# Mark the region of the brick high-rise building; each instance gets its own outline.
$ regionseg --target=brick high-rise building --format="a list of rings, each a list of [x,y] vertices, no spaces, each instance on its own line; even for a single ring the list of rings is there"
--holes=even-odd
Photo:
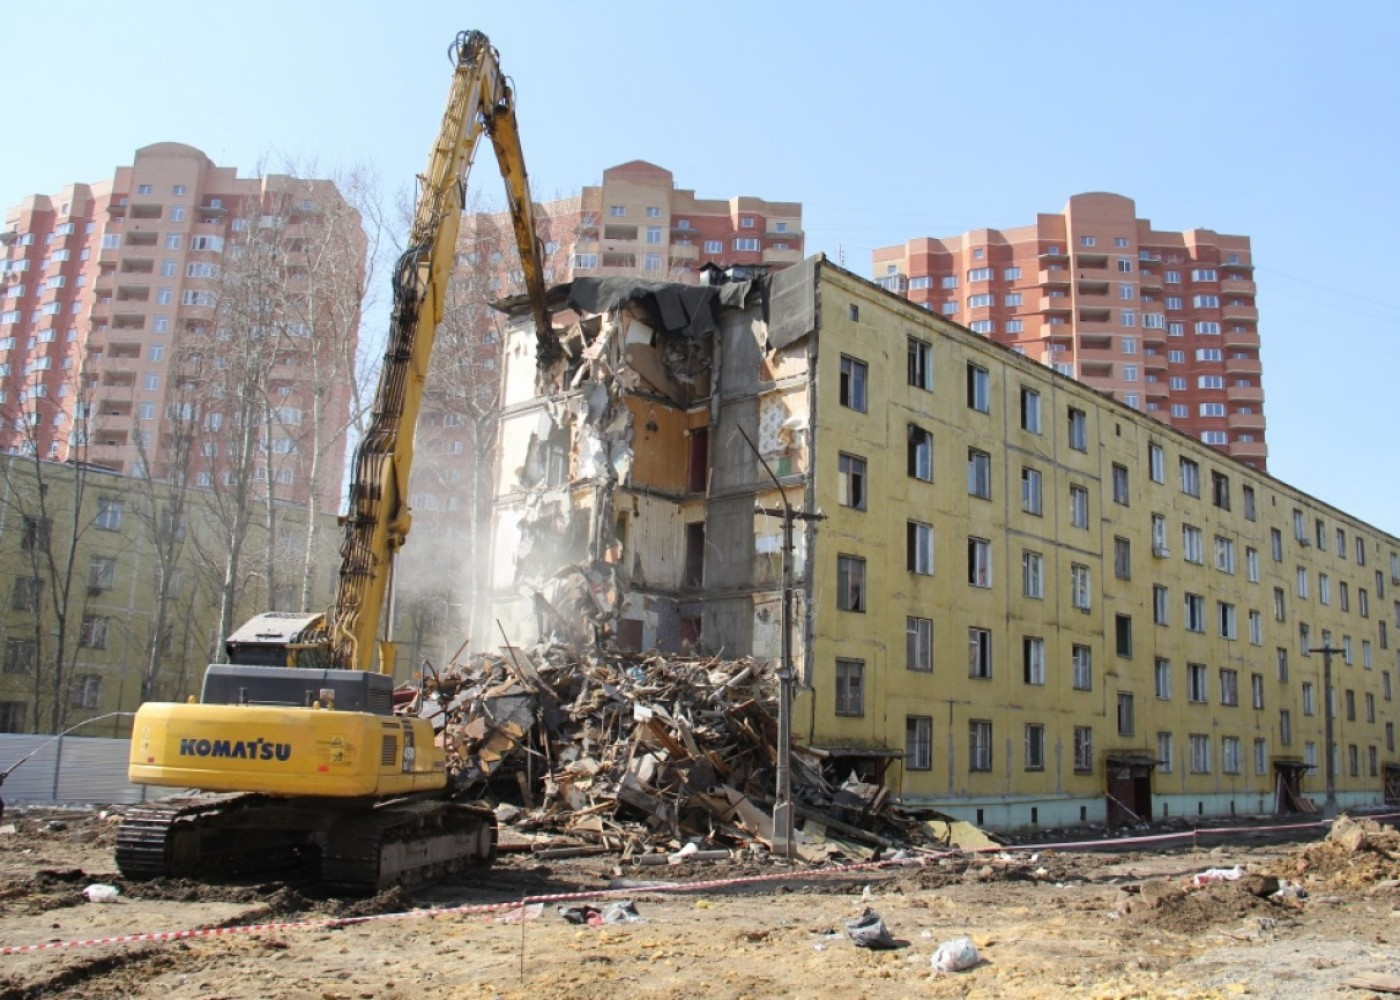
[[[251,479],[276,483],[279,498],[304,502],[313,492],[331,508],[339,501],[351,380],[329,370],[354,355],[365,241],[358,217],[331,182],[278,175],[244,179],[191,146],[166,141],[138,149],[132,163],[99,182],[71,184],[55,195],[34,194],[7,211],[0,249],[0,451],[91,463],[130,475],[148,469],[160,480],[186,475],[191,485],[217,488],[228,472],[235,427],[249,424],[230,399],[227,371],[251,365],[251,354],[265,353],[255,376],[267,397],[256,434],[249,438]],[[313,450],[320,451],[315,483],[310,482]],[[321,426],[313,449],[312,413]],[[184,418],[190,435],[176,429]]]
[[[1154,229],[1149,220],[1137,217],[1133,200],[1112,193],[1089,193],[1072,196],[1061,214],[1039,214],[1033,224],[1008,230],[977,229],[952,237],[917,239],[873,251],[874,278],[881,286],[1148,413],[1262,471],[1267,457],[1252,257],[1249,238],[1199,229],[1171,233]]]

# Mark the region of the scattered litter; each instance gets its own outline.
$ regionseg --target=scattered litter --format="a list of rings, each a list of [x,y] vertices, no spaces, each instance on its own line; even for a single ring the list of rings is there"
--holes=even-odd
[[[976,947],[970,938],[964,936],[947,941],[939,945],[932,957],[931,962],[934,969],[941,972],[958,972],[967,970],[976,966],[980,960]]]
[[[560,906],[557,913],[568,923],[578,925],[597,925],[602,923],[601,911],[596,907],[590,905]]]
[[[1213,882],[1226,881],[1235,881],[1244,877],[1245,873],[1243,866],[1237,865],[1231,869],[1212,868],[1192,876],[1191,884],[1195,886],[1202,886]]]
[[[83,895],[92,903],[110,903],[118,900],[120,893],[117,887],[107,884],[93,884],[86,887],[83,891]]]
[[[861,916],[845,924],[847,936],[859,947],[874,949],[888,949],[898,946],[886,927],[881,917],[868,907]]]
[[[644,918],[639,913],[634,902],[627,900],[609,904],[601,913],[602,922],[606,924],[616,924],[644,922]]]
[[[522,907],[518,906],[495,917],[494,921],[499,923],[518,924],[539,918],[543,911],[543,903],[534,903]]]

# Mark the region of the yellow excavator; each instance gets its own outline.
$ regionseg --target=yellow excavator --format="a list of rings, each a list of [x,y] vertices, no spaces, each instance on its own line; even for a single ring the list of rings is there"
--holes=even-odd
[[[421,187],[409,242],[394,271],[391,330],[369,429],[356,449],[335,599],[326,614],[267,613],[257,616],[226,639],[227,662],[208,666],[199,702],[144,704],[134,719],[128,774],[134,783],[189,789],[196,793],[130,808],[118,830],[116,859],[127,878],[190,877],[266,869],[277,863],[318,866],[321,880],[332,888],[367,893],[493,858],[497,831],[491,809],[450,799],[444,750],[436,745],[430,721],[394,714],[391,628],[394,563],[409,530],[408,481],[428,362],[455,258],[467,176],[481,134],[490,136],[505,183],[516,242],[537,329],[539,361],[547,365],[559,350],[550,328],[542,263],[511,87],[485,34],[460,32],[449,51],[455,67],[449,100]]]

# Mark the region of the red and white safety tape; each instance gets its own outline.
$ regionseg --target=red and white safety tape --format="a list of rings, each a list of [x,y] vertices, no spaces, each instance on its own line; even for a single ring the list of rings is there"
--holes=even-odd
[[[154,943],[297,930],[338,928],[379,921],[427,918],[452,915],[485,914],[520,909],[528,905],[637,895],[641,893],[680,893],[783,880],[803,879],[922,864],[961,853],[956,851],[924,852],[917,858],[864,862],[818,869],[805,869],[699,881],[658,883],[622,888],[536,895],[509,902],[420,909],[382,914],[264,923],[226,927],[140,933],[0,947],[0,956],[91,946]],[[1174,833],[1084,841],[1071,841],[1040,844],[978,847],[962,853],[1018,853],[1155,843],[1198,837],[1248,833],[1267,833],[1329,826],[1331,819],[1295,824],[1196,829]],[[1378,820],[1400,817],[1400,812],[1366,816]]]

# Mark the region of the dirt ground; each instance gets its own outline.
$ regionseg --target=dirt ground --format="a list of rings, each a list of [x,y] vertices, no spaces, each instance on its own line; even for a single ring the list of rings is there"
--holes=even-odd
[[[621,866],[614,857],[541,862],[525,854],[505,854],[491,871],[409,894],[395,889],[371,900],[330,899],[306,882],[208,886],[176,882],[126,883],[114,872],[114,824],[95,812],[9,811],[0,832],[0,947],[138,933],[383,914],[382,920],[173,941],[66,948],[0,957],[0,999],[45,997],[198,999],[279,997],[321,1000],[446,997],[538,998],[977,997],[1365,997],[1341,984],[1358,973],[1400,974],[1400,840],[1358,847],[1318,842],[1268,844],[1249,837],[1207,848],[942,858],[921,865],[825,876],[807,867],[755,860],[659,867]],[[643,920],[631,924],[572,925],[549,903],[532,919],[507,921],[496,915],[414,912],[569,892],[597,893],[620,880]],[[875,951],[855,947],[843,927],[869,907],[882,917],[897,947]],[[941,941],[970,936],[981,963],[961,973],[936,973],[929,960]],[[669,894],[647,889],[645,881],[733,879],[752,876],[783,877]],[[1196,872],[1237,865],[1256,876],[1184,890]],[[1307,898],[1292,901],[1269,898],[1273,876],[1302,884]],[[96,882],[118,886],[116,903],[88,903],[82,890]]]

